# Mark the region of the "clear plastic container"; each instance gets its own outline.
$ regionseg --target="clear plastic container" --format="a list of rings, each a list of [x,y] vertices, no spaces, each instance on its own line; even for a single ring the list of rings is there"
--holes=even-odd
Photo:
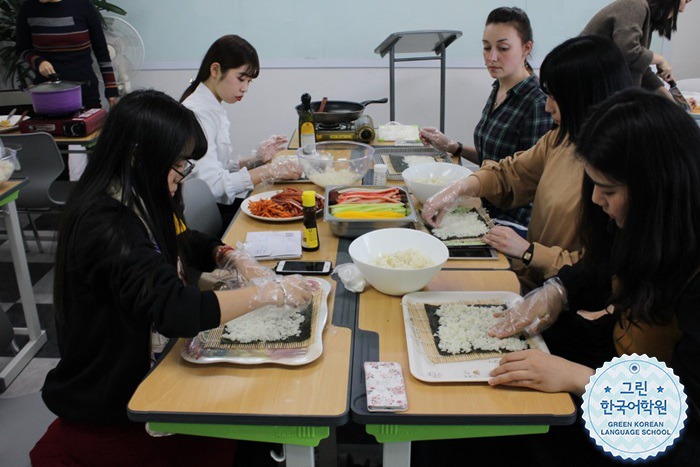
[[[3,146],[0,140],[0,183],[3,183],[7,181],[18,167],[18,163],[16,155],[17,151],[22,148],[17,149],[17,145],[7,145]]]

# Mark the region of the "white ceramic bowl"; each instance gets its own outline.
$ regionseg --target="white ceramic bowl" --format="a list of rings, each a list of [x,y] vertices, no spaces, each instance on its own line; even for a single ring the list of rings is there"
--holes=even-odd
[[[444,243],[435,237],[424,232],[406,228],[387,228],[366,233],[355,239],[349,246],[349,253],[354,263],[370,285],[381,292],[390,295],[402,295],[420,290],[428,284],[441,269],[448,259],[448,250]],[[397,269],[378,266],[373,264],[380,256],[405,251],[411,249],[417,250],[432,260],[434,264],[428,267],[417,269]]]
[[[406,185],[419,202],[422,203],[454,181],[468,177],[473,172],[469,169],[458,164],[442,163],[437,162],[433,163],[417,164],[410,167],[402,172],[402,177]]]
[[[297,150],[297,158],[307,178],[313,183],[324,188],[328,186],[360,184],[362,179],[369,170],[374,153],[374,148],[366,144],[349,141],[330,141],[321,142]]]

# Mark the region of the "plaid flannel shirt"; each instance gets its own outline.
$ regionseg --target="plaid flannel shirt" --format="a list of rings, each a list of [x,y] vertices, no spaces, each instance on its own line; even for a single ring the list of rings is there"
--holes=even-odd
[[[545,110],[546,95],[540,90],[538,77],[532,75],[514,86],[507,93],[505,101],[492,112],[499,86],[498,79],[494,82],[492,91],[482,112],[482,116],[474,131],[474,142],[479,158],[480,165],[486,159],[497,161],[530,148],[548,131],[552,128],[552,118]],[[527,227],[530,221],[531,205],[509,210],[499,210],[485,201],[484,204],[493,218],[512,222]]]

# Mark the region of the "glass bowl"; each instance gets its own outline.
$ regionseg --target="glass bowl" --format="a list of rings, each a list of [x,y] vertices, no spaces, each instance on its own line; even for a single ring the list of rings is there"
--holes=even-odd
[[[350,141],[328,141],[306,146],[297,150],[298,160],[307,178],[313,183],[321,187],[341,185],[354,185],[361,184],[362,179],[369,170],[374,153],[374,148],[366,144]]]

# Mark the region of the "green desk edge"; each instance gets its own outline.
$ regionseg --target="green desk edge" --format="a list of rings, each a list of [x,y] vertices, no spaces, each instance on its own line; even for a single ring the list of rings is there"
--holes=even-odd
[[[204,424],[149,422],[150,429],[157,432],[182,434],[252,441],[256,441],[315,447],[319,445],[321,440],[329,437],[329,427],[307,426],[273,426],[251,425],[226,425]]]
[[[406,442],[415,441],[449,439],[470,438],[502,436],[534,434],[540,434],[548,432],[549,426],[529,425],[516,426],[508,425],[501,426],[497,425],[373,425],[367,424],[366,429],[367,433],[373,435],[379,443]]]
[[[0,201],[0,207],[5,205],[17,199],[19,194],[19,191],[15,191],[9,195],[4,199]]]

